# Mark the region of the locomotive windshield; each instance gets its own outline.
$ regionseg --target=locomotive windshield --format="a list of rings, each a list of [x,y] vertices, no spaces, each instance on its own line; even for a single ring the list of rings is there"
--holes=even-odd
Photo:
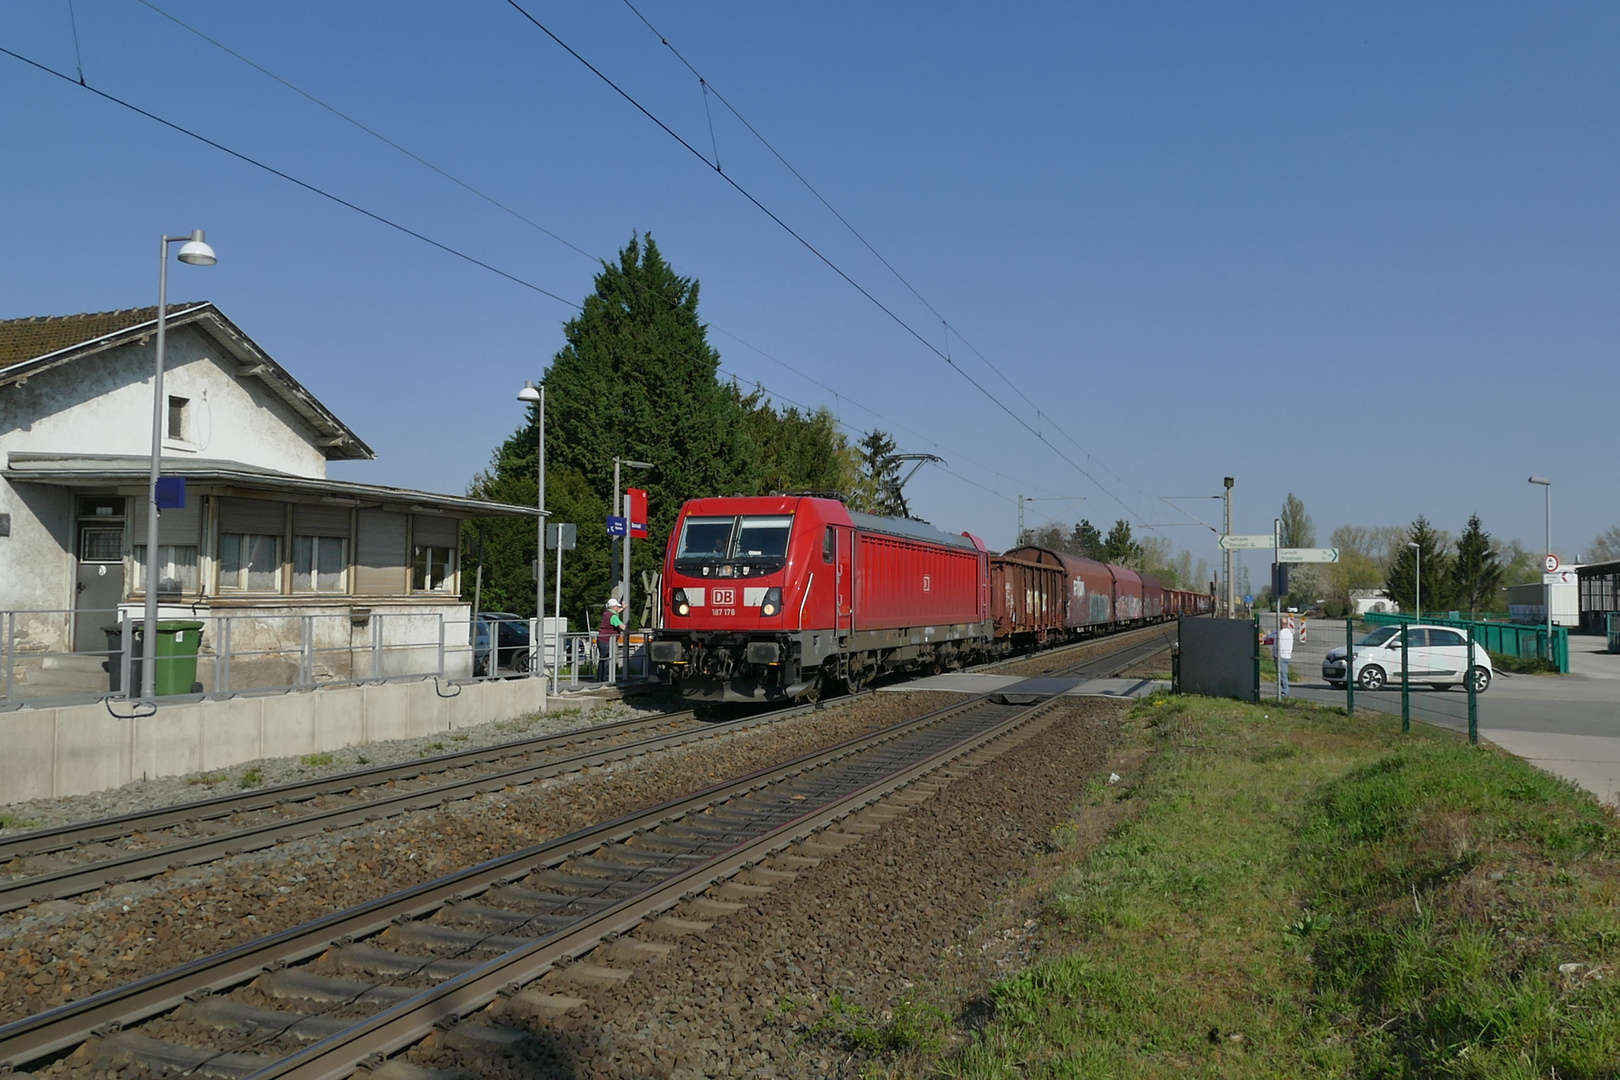
[[[780,570],[785,563],[792,522],[792,515],[747,515],[736,517],[688,517],[684,523],[675,557],[677,568],[692,575],[725,577],[762,575]]]
[[[676,559],[705,558],[724,558],[729,554],[731,537],[736,521],[735,517],[688,517],[685,522]]]

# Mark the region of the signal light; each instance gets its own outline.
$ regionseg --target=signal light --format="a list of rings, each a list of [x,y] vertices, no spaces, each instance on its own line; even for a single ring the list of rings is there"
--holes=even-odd
[[[679,616],[686,616],[691,613],[691,607],[684,589],[673,589],[671,596],[671,602],[675,613]]]
[[[773,616],[780,613],[783,600],[781,587],[773,587],[767,590],[761,606],[761,616]]]

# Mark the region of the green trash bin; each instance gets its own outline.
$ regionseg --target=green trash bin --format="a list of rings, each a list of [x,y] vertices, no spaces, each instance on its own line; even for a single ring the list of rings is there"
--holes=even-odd
[[[188,694],[202,692],[196,678],[197,660],[201,639],[202,621],[161,621],[157,625],[157,643],[154,651],[155,673],[155,693],[160,696]]]

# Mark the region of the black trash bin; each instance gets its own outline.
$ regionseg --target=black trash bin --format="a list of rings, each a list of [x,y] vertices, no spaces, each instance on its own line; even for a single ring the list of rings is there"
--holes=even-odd
[[[114,625],[101,627],[107,638],[107,658],[103,661],[102,668],[109,673],[109,692],[116,694],[121,692],[123,636],[123,627]],[[130,672],[132,684],[136,687],[141,686],[141,635],[138,627],[132,627],[131,640],[132,646]]]

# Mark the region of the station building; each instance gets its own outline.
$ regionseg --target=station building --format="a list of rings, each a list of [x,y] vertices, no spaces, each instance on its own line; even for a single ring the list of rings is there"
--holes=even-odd
[[[460,600],[460,523],[466,518],[534,516],[537,510],[472,498],[330,479],[328,462],[373,459],[367,444],[212,303],[171,304],[166,326],[163,472],[185,478],[184,506],[161,512],[155,583],[144,579],[157,308],[0,321],[0,647],[10,671],[11,700],[108,690],[102,655],[109,647],[105,629],[143,607],[147,588],[158,589],[164,618],[235,616],[236,651],[265,668],[255,673],[237,664],[232,687],[393,674],[387,667],[422,668],[424,657],[386,646],[449,634],[450,676],[469,674],[468,605]],[[364,673],[348,667],[355,655],[366,657]],[[217,665],[199,667],[205,684]],[[221,647],[217,632],[204,649]]]

